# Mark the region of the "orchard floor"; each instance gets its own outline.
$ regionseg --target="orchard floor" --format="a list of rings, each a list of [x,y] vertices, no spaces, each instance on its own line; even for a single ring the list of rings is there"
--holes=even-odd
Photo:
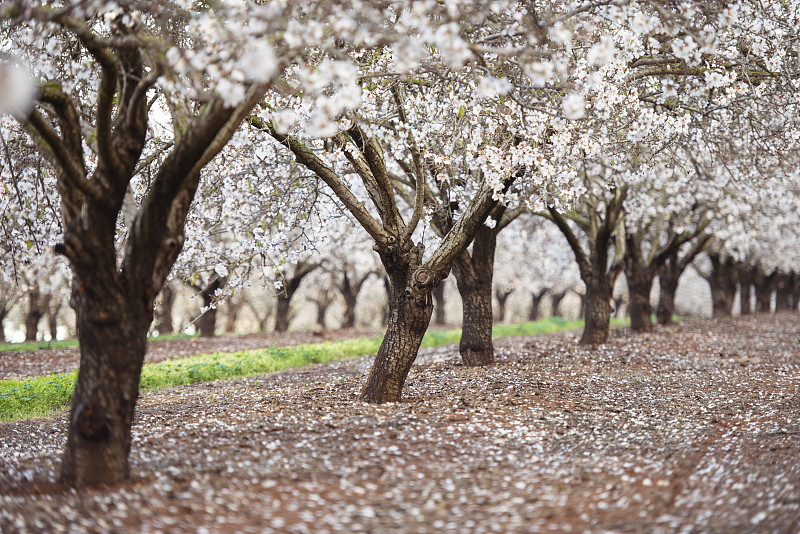
[[[709,532],[713,533],[800,532],[800,312],[721,321],[694,320],[647,335],[618,337],[592,351],[576,347],[576,334],[498,340],[496,365],[488,368],[462,368],[455,346],[424,351],[410,374],[402,403],[372,407],[358,402],[357,393],[371,362],[369,358],[269,375],[149,392],[142,397],[135,425],[131,465],[135,479],[123,485],[90,491],[60,492],[55,484],[59,452],[65,440],[65,413],[35,420],[0,424],[0,531],[7,532],[457,532]]]

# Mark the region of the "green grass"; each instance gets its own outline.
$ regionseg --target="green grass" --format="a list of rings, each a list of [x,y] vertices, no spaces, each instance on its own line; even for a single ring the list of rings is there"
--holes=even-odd
[[[363,355],[377,353],[382,337],[343,340],[285,347],[274,347],[227,353],[203,354],[144,366],[140,384],[144,391],[188,384],[274,372],[284,369],[299,367],[311,364],[346,360]],[[0,421],[6,421],[41,416],[69,405],[78,372],[71,372],[16,380],[0,380]],[[493,337],[535,335],[582,328],[584,321],[548,318],[533,322],[494,325]],[[422,343],[422,347],[436,347],[458,342],[460,338],[460,329],[427,331]],[[619,325],[625,321],[612,320],[612,324]]]

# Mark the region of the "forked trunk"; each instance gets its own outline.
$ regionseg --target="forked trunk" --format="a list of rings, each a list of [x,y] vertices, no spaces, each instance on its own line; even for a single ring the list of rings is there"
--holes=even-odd
[[[62,461],[61,472],[62,482],[71,487],[89,486],[118,483],[129,477],[128,455],[131,447],[131,427],[138,394],[139,380],[146,350],[147,334],[153,312],[109,288],[91,293],[80,288],[73,292],[73,306],[76,310],[78,337],[80,344],[80,368],[71,406],[67,442]]]
[[[584,280],[586,287],[585,306],[584,311],[585,327],[580,341],[580,345],[596,345],[605,343],[608,339],[610,320],[609,289],[605,271],[595,272],[591,278]]]
[[[629,296],[628,309],[631,320],[631,330],[634,332],[649,332],[653,330],[653,326],[651,317],[652,309],[650,302],[650,294],[652,287],[652,281],[646,277],[633,276],[628,278]]]
[[[418,292],[416,285],[413,291],[409,284],[410,274],[408,266],[387,266],[390,282],[388,286],[388,327],[375,359],[368,378],[360,396],[362,401],[374,404],[399,401],[401,397],[402,387],[416,357],[424,335],[429,325],[433,310],[432,300],[429,288]]]
[[[203,306],[206,310],[199,318],[196,323],[201,337],[205,338],[210,337],[214,337],[216,329],[217,315],[217,309],[215,301],[215,294],[217,290],[223,287],[225,282],[222,279],[216,278],[205,287],[201,292],[201,296],[203,300]]]
[[[462,301],[462,310],[463,314],[462,331],[459,346],[460,355],[465,366],[482,366],[492,364],[494,360],[493,356],[492,331],[493,322],[492,317],[492,285],[491,278],[487,281],[481,279],[471,280],[463,280],[457,277],[457,282]]]

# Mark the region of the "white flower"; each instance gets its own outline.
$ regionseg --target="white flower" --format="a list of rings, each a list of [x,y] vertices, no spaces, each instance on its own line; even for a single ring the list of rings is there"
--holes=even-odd
[[[223,278],[228,276],[229,272],[226,266],[225,265],[220,263],[215,266],[215,272],[219,277]]]
[[[497,221],[491,218],[492,217],[487,217],[487,218],[484,223],[488,228],[493,229],[496,227]]]
[[[0,115],[7,113],[19,118],[26,116],[32,107],[36,91],[36,86],[34,81],[25,70],[17,66],[6,63],[0,63]]]
[[[675,56],[680,59],[689,60],[693,54],[697,47],[697,46],[693,39],[689,36],[685,36],[685,37],[672,43],[672,49]]]
[[[610,36],[604,36],[601,41],[593,45],[589,51],[587,59],[590,64],[600,66],[604,65],[610,61],[616,51],[613,40]]]
[[[525,68],[525,74],[530,78],[532,85],[539,87],[543,87],[552,76],[554,71],[554,66],[552,62],[547,61],[545,62],[539,62],[528,65]]]
[[[296,121],[296,115],[294,111],[290,109],[285,109],[273,115],[272,119],[275,130],[280,134],[286,134]]]
[[[226,107],[231,108],[236,106],[244,100],[245,94],[245,89],[243,85],[231,81],[226,78],[222,78],[217,83],[216,91],[223,100]]]
[[[487,76],[480,79],[477,91],[479,98],[492,98],[499,95],[504,95],[511,91],[512,87],[511,83],[505,78],[496,78],[492,76]]]
[[[662,95],[666,98],[674,97],[677,96],[677,85],[675,81],[671,79],[665,79],[662,83]]]
[[[442,26],[437,29],[435,36],[435,44],[452,67],[461,67],[473,56],[468,47],[466,42],[458,35],[459,27],[455,22]]]
[[[583,96],[575,93],[571,93],[565,97],[562,102],[562,107],[564,112],[564,116],[568,119],[582,119],[585,115],[585,101]]]
[[[276,74],[278,69],[277,60],[272,45],[263,39],[250,44],[242,55],[239,61],[239,67],[244,73],[247,79],[262,83],[270,81]]]
[[[312,136],[322,138],[333,137],[338,131],[338,125],[328,116],[319,110],[315,110],[311,115],[305,124],[304,128],[307,133]]]

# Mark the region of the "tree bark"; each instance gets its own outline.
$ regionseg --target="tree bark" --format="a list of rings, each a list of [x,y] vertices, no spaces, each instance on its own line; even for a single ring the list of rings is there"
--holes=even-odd
[[[586,287],[585,307],[584,311],[585,327],[580,341],[580,345],[596,345],[605,343],[608,339],[610,324],[610,308],[609,299],[610,291],[604,263],[593,261],[593,267],[591,276],[584,279]]]
[[[28,292],[28,306],[25,317],[25,342],[31,342],[36,341],[39,323],[45,312],[46,305],[45,304],[46,298],[37,288]]]
[[[159,335],[169,334],[174,332],[174,327],[172,317],[172,313],[177,293],[171,285],[165,285],[162,289],[159,295],[159,301],[155,314],[155,327],[154,329],[158,331]]]
[[[752,314],[752,304],[751,306],[752,289],[755,277],[755,273],[754,268],[742,264],[739,268],[739,284],[740,306],[740,314],[743,316]]]
[[[656,273],[655,262],[646,263],[642,253],[642,247],[641,240],[638,235],[628,231],[626,235],[626,246],[624,256],[624,271],[626,276],[628,288],[628,312],[631,319],[631,331],[640,333],[653,331],[653,326],[651,318],[652,308],[650,302],[650,296],[653,279]]]
[[[712,316],[716,318],[730,317],[732,314],[732,310],[735,297],[738,275],[735,262],[732,257],[723,257],[717,254],[708,254],[712,264],[712,269],[708,280],[711,288],[712,298]]]
[[[794,272],[792,275],[792,290],[791,288],[792,296],[792,310],[796,310],[800,309],[800,273]]]
[[[79,373],[72,401],[68,437],[61,468],[62,481],[71,486],[83,486],[115,483],[129,477],[128,457],[131,445],[131,426],[138,394],[139,380],[146,350],[147,334],[152,318],[152,311],[121,294],[119,288],[105,287],[94,291],[77,289],[73,291],[81,356]],[[79,287],[81,282],[76,279],[74,286]]]
[[[539,292],[531,292],[531,305],[528,318],[531,322],[539,320],[540,316],[540,311],[541,301],[548,290],[543,290]]]
[[[444,284],[442,283],[433,290],[432,294],[434,301],[434,323],[438,326],[442,326],[446,325],[446,318]]]
[[[227,300],[225,309],[226,311],[226,319],[224,329],[225,332],[230,334],[235,332],[238,318],[241,311],[244,305],[245,300],[242,297],[240,292],[235,295],[231,295]]]
[[[7,316],[8,312],[7,308],[6,308],[4,303],[0,305],[0,343],[6,343],[7,341],[4,328],[4,321]]]
[[[424,335],[430,322],[433,310],[431,288],[427,286],[427,278],[433,276],[430,272],[422,269],[412,274],[410,264],[404,262],[398,263],[382,253],[381,257],[389,279],[389,313],[387,330],[377,354],[366,383],[360,395],[362,401],[374,404],[400,401],[402,388],[413,362],[416,357]]]
[[[453,270],[462,302],[462,330],[459,349],[463,364],[467,366],[480,366],[491,365],[494,361],[494,355],[492,337],[493,315],[492,288],[494,262],[498,232],[483,225],[478,231],[475,237],[471,254],[466,250],[458,256],[453,266]]]

